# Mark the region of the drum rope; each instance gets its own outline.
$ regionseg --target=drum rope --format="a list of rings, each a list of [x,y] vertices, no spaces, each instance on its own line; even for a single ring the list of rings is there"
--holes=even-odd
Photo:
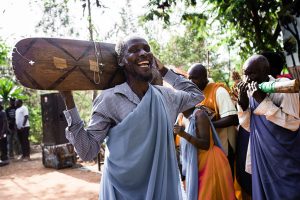
[[[101,61],[103,61],[103,57],[102,52],[100,45],[100,42],[99,45],[99,51],[98,51],[96,42],[94,41],[93,40],[95,51],[95,53],[96,61],[98,69],[98,74],[96,70],[94,70],[94,80],[95,84],[99,84],[101,81],[100,75],[104,72],[103,71],[104,66],[103,62],[100,62],[99,64],[99,54],[100,56]],[[95,79],[98,78],[98,81]],[[96,76],[97,74],[97,78]]]
[[[24,59],[27,60],[30,65],[32,66],[36,63],[34,61],[29,59],[24,56],[18,51],[17,47],[14,47],[14,48],[19,55]]]

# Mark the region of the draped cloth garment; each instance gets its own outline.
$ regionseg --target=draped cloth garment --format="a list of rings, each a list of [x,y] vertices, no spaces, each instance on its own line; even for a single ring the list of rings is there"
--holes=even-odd
[[[249,141],[250,135],[250,133],[241,126],[239,128],[238,136],[237,134],[236,161],[236,179],[240,186],[246,193],[246,194],[251,195],[252,193],[252,187],[251,174],[247,173],[245,170],[246,158]]]
[[[104,200],[150,200],[158,199],[165,200],[169,199],[176,200],[182,199],[178,168],[175,153],[173,134],[173,124],[171,124],[162,94],[157,89],[150,85],[148,90],[142,100],[137,106],[135,110],[131,113],[121,122],[111,129],[108,133],[106,154],[103,174],[100,186],[100,192],[99,199]]]
[[[300,135],[299,130],[294,132],[279,126],[267,120],[264,115],[256,115],[252,113],[250,122],[251,157],[252,169],[252,198],[258,200],[271,199],[269,200],[278,199],[292,200],[300,199]],[[250,104],[251,112],[253,112],[258,105],[258,103],[252,98],[250,98]]]
[[[188,200],[205,199],[216,199],[214,200],[223,199],[235,199],[234,194],[233,182],[229,164],[226,156],[222,148],[221,143],[211,121],[210,122],[211,127],[210,136],[210,146],[208,150],[199,150],[190,143],[185,140],[181,140],[184,144],[185,148],[183,152],[184,162],[186,172],[186,191]],[[193,114],[190,118],[190,124],[188,128],[188,133],[195,137],[196,137],[196,127],[195,110]]]
[[[236,115],[237,113],[236,109],[231,99],[229,94],[230,90],[227,86],[222,83],[208,83],[203,91],[205,98],[202,102],[197,105],[198,106],[203,105],[211,110],[215,113],[215,120],[226,117],[232,115]],[[235,153],[236,139],[236,128],[233,126],[227,126],[229,127],[217,128],[216,130],[219,138],[222,144],[222,146],[226,155],[228,156],[229,147],[230,145],[233,150]]]

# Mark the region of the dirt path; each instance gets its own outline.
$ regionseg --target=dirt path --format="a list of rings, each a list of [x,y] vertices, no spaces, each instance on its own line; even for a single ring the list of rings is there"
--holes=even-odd
[[[77,167],[57,170],[49,168],[45,168],[42,164],[42,156],[41,152],[36,152],[31,155],[32,160],[27,162],[14,160],[8,165],[0,168],[0,199],[15,200],[98,200],[99,182],[102,174],[98,172],[96,164],[82,163]]]

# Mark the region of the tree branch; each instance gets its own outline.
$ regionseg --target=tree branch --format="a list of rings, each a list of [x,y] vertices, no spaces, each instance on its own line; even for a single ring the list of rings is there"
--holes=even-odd
[[[276,42],[281,31],[280,23],[278,22],[276,26],[275,30],[272,37],[271,42],[274,43]]]
[[[264,45],[262,43],[262,39],[260,23],[258,13],[257,5],[257,1],[255,0],[248,0],[247,3],[251,12],[253,16],[253,23],[259,44],[260,46]]]

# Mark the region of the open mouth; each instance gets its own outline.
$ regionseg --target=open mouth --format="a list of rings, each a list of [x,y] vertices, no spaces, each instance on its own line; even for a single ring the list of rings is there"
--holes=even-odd
[[[142,61],[138,63],[139,67],[144,68],[150,68],[149,63],[150,65],[149,61]]]

